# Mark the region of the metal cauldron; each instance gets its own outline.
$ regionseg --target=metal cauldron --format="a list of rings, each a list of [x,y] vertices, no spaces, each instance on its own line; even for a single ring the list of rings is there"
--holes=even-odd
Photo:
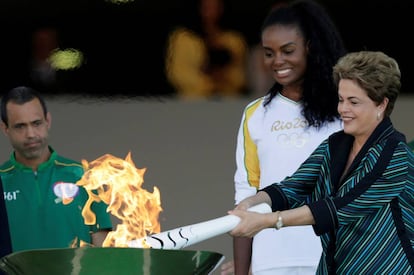
[[[12,253],[0,259],[0,270],[9,275],[102,275],[177,275],[208,274],[212,273],[225,257],[222,254],[205,251],[177,250],[129,248],[119,248],[83,247],[81,248],[45,249],[24,251]]]

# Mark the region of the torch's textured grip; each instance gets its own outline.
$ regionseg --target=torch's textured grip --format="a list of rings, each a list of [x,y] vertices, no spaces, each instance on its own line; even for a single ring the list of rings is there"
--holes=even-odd
[[[230,231],[237,226],[240,221],[240,218],[234,215],[228,215],[222,217],[191,225],[186,226],[163,232],[145,237],[144,239],[129,241],[129,247],[138,247],[140,248],[148,246],[152,248],[165,249],[180,249]],[[248,211],[263,213],[270,213],[271,209],[269,205],[264,203],[248,208]]]

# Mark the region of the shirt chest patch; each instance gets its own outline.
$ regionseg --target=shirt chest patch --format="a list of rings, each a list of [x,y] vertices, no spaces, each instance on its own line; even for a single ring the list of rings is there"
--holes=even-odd
[[[78,186],[74,183],[65,182],[61,181],[57,181],[53,186],[53,191],[57,198],[55,199],[55,203],[59,203],[61,202],[65,205],[70,204],[77,195],[78,195],[79,191],[79,186]]]

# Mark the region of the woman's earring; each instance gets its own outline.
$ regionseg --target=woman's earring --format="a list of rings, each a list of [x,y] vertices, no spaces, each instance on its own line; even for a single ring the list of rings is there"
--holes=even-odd
[[[379,121],[381,116],[381,112],[378,112],[377,115],[377,120]]]

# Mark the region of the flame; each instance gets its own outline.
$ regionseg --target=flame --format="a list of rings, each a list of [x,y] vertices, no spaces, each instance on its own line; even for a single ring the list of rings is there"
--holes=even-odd
[[[89,163],[85,160],[81,160],[85,171],[83,176],[76,184],[85,188],[89,196],[88,200],[85,204],[82,213],[86,224],[96,224],[96,217],[90,207],[93,202],[97,202],[104,201],[108,206],[106,210],[116,217],[120,219],[121,223],[117,225],[116,231],[110,231],[103,244],[103,247],[127,247],[129,241],[136,239],[144,238],[147,234],[160,233],[160,225],[158,221],[159,213],[162,211],[160,199],[160,194],[158,188],[154,187],[153,194],[141,188],[144,181],[143,178],[146,168],[140,169],[136,168],[129,152],[124,160],[116,157],[110,154],[106,154],[95,160]]]

